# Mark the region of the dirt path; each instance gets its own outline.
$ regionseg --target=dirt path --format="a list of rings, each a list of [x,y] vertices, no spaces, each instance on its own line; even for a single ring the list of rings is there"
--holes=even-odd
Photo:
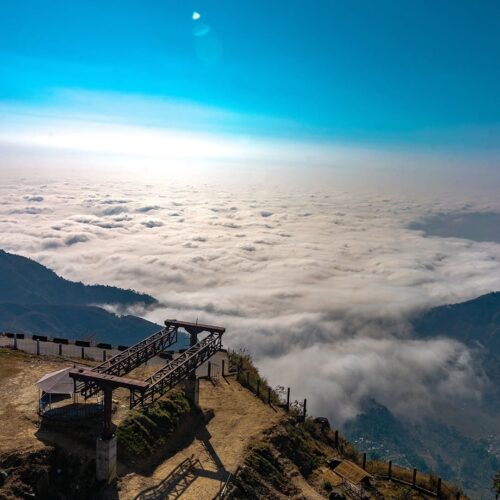
[[[32,449],[37,449],[44,446],[35,435],[38,429],[37,425],[38,419],[37,412],[38,390],[34,383],[46,373],[60,369],[68,365],[68,363],[39,358],[8,350],[0,350],[0,399],[2,403],[0,407],[0,453],[13,450]]]
[[[131,472],[118,481],[118,495],[120,499],[129,500],[141,498],[140,493],[152,488],[159,498],[175,498],[182,494],[182,498],[195,500],[212,499],[219,490],[221,483],[229,472],[233,473],[242,461],[245,450],[251,439],[278,421],[282,414],[262,402],[233,379],[229,378],[226,383],[222,378],[216,387],[207,381],[200,381],[200,405],[204,410],[213,409],[216,416],[203,428],[198,430],[194,440],[189,446],[160,464],[149,477]],[[175,469],[184,464],[185,468]]]

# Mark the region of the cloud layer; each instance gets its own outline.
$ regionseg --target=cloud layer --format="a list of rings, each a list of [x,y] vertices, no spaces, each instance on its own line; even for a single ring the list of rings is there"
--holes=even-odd
[[[224,342],[232,348],[247,347],[272,383],[292,386],[295,397],[309,397],[311,412],[327,414],[340,422],[354,415],[364,397],[374,397],[398,413],[415,415],[432,410],[434,399],[453,398],[478,399],[483,382],[481,372],[464,346],[449,340],[416,341],[410,338],[406,319],[413,313],[429,306],[463,300],[500,288],[500,244],[453,238],[429,237],[408,227],[415,221],[446,212],[500,212],[495,200],[424,196],[420,198],[349,190],[334,184],[311,187],[309,183],[275,183],[256,175],[244,182],[218,179],[162,180],[149,184],[145,181],[62,178],[43,180],[8,178],[0,186],[0,247],[36,259],[69,279],[110,284],[151,293],[162,302],[162,307],[145,315],[158,322],[170,317],[221,324],[229,328]]]

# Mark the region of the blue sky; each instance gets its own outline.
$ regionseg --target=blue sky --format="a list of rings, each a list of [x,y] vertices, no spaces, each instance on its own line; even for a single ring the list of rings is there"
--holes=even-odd
[[[0,107],[3,116],[0,131],[9,136],[18,129],[43,130],[45,120],[75,117],[138,126],[163,127],[215,134],[352,144],[381,144],[385,147],[410,147],[435,150],[496,151],[500,134],[500,36],[500,1],[427,0],[287,1],[215,1],[89,1],[27,0],[18,2],[2,1],[0,21]]]

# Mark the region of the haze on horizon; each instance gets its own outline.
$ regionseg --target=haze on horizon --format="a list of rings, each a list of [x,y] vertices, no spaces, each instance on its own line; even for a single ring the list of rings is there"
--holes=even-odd
[[[414,341],[407,336],[410,316],[430,306],[465,300],[500,288],[500,247],[490,236],[498,225],[500,137],[498,2],[435,1],[285,2],[71,2],[41,0],[3,3],[0,24],[0,248],[34,258],[70,279],[113,284],[148,292],[162,300],[160,309],[140,312],[158,321],[171,314],[228,325],[228,345],[248,348],[272,383],[287,383],[311,397],[311,409],[343,420],[354,415],[369,394],[398,413],[415,417],[432,412],[434,402],[447,397],[480,398],[482,379],[469,350],[462,344],[447,339]],[[401,391],[401,381],[411,381],[412,391]],[[486,227],[471,232],[468,222]]]

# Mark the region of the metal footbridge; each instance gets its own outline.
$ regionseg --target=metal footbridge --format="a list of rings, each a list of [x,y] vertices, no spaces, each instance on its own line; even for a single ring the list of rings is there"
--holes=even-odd
[[[73,370],[70,374],[77,384],[77,390],[87,399],[102,390],[106,398],[110,399],[112,390],[118,387],[125,387],[130,390],[130,407],[146,407],[153,403],[176,385],[195,376],[196,369],[220,350],[222,343],[222,335],[226,329],[218,326],[172,320],[166,320],[165,328],[90,370]],[[148,379],[140,381],[123,377],[177,342],[179,328],[183,329],[189,333],[191,346],[175,359],[168,362]],[[198,333],[209,332],[206,337],[198,342]]]
[[[148,385],[147,389],[143,391],[135,389],[131,389],[130,396],[130,409],[139,405],[143,407],[152,404],[164,394],[182,381],[188,379],[190,375],[194,373],[197,368],[219,351],[222,345],[222,333],[214,331],[205,338],[191,347],[180,355],[175,359],[169,362],[145,381]]]

